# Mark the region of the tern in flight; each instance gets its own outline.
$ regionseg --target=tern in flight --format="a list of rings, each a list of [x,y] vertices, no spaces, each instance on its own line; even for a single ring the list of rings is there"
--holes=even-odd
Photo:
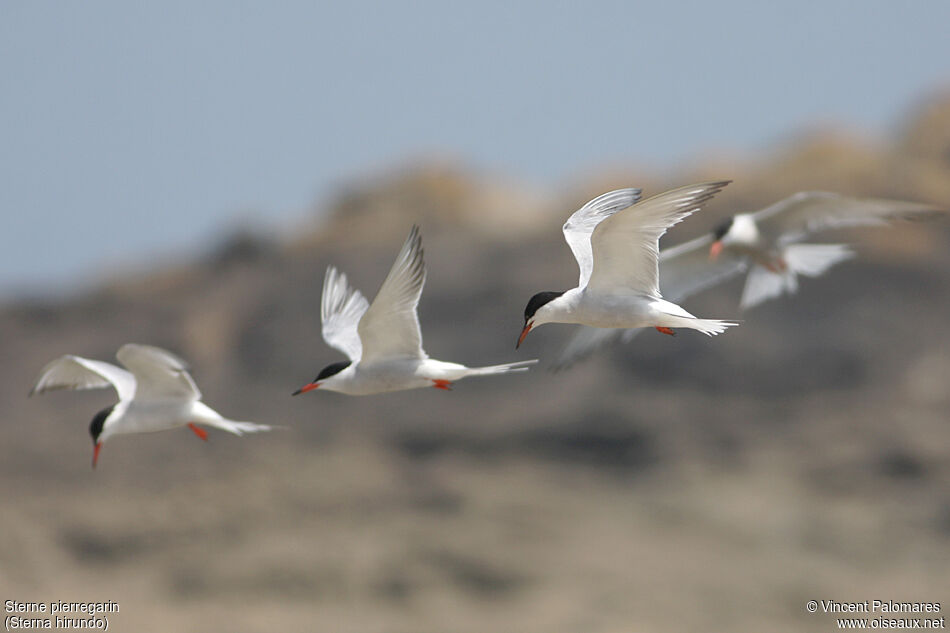
[[[413,226],[389,273],[371,305],[359,291],[349,285],[345,274],[331,266],[326,271],[321,302],[322,334],[326,343],[344,353],[350,360],[333,363],[321,370],[313,381],[298,389],[294,395],[320,388],[352,395],[363,395],[428,387],[449,390],[453,382],[472,376],[482,376],[524,371],[538,360],[530,360],[485,367],[473,367],[431,359],[424,351],[417,309],[426,276],[420,232],[417,226]]]
[[[46,365],[30,395],[40,394],[55,390],[79,390],[113,387],[120,398],[117,403],[98,412],[91,422],[89,430],[94,446],[92,466],[96,466],[102,444],[113,435],[152,432],[187,426],[201,439],[207,440],[207,433],[200,425],[217,428],[237,435],[270,430],[270,426],[248,422],[236,421],[225,418],[200,401],[201,394],[189,373],[185,362],[170,352],[153,346],[134,344],[124,344],[115,355],[125,369],[106,362],[66,354]]]
[[[613,191],[597,197],[572,214],[563,227],[564,236],[578,263],[580,271],[578,287],[562,292],[541,292],[534,295],[525,308],[523,329],[518,340],[518,347],[533,328],[546,323],[572,323],[604,328],[632,328],[653,327],[665,334],[674,335],[674,328],[692,328],[710,336],[721,333],[736,322],[697,318],[678,305],[662,298],[658,281],[658,240],[669,228],[696,211],[726,185],[729,181],[718,181],[682,187],[639,201],[640,190],[631,188]]]

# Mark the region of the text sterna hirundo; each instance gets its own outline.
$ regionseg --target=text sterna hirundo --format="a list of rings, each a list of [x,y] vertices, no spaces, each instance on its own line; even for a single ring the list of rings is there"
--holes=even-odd
[[[466,377],[499,374],[527,370],[527,366],[538,362],[534,360],[477,368],[430,359],[423,349],[417,308],[426,277],[419,227],[413,226],[407,239],[371,305],[358,290],[349,286],[346,275],[331,266],[326,271],[321,304],[322,334],[326,343],[344,353],[350,360],[327,365],[314,380],[296,391],[295,395],[319,388],[354,395],[364,395],[425,387],[449,390],[452,383]]]
[[[113,387],[120,398],[117,403],[97,413],[91,422],[89,430],[94,444],[92,466],[96,466],[101,445],[113,435],[161,431],[187,425],[201,439],[207,439],[207,432],[198,425],[214,427],[239,435],[246,433],[270,430],[270,426],[226,419],[200,401],[201,394],[189,373],[185,362],[168,351],[148,345],[126,344],[119,349],[116,356],[126,369],[102,361],[92,360],[73,355],[65,355],[46,365],[29,395],[40,394],[55,390],[80,390]]]

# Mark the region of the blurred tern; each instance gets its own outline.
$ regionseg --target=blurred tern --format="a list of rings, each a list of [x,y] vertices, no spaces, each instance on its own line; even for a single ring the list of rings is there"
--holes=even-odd
[[[733,322],[696,318],[676,304],[662,298],[658,285],[658,239],[672,226],[689,216],[730,182],[719,181],[678,188],[639,202],[640,189],[621,189],[604,194],[589,202],[571,216],[563,226],[564,236],[578,263],[580,271],[578,287],[562,292],[539,292],[529,300],[524,313],[525,321],[517,346],[521,344],[531,330],[544,323],[576,323],[602,328],[629,328],[652,327],[665,334],[674,335],[673,328],[691,328],[711,336],[737,324]]]
[[[421,237],[417,226],[413,226],[387,277],[371,305],[358,290],[349,286],[346,276],[331,265],[326,271],[321,302],[322,334],[326,343],[344,353],[351,360],[334,363],[322,369],[314,380],[296,391],[293,396],[319,388],[351,395],[363,395],[427,387],[450,390],[453,382],[471,376],[479,376],[525,371],[538,360],[531,360],[493,366],[472,368],[429,358],[423,348],[417,309],[426,276]]]
[[[665,297],[675,302],[749,271],[740,305],[741,309],[749,309],[766,301],[797,290],[799,275],[819,277],[836,264],[854,256],[854,252],[844,244],[803,244],[797,243],[814,233],[840,228],[887,225],[891,220],[919,218],[945,211],[933,205],[873,198],[856,198],[828,192],[799,192],[756,212],[736,215],[719,224],[712,233],[661,251],[659,257],[660,286]],[[618,338],[627,342],[637,334],[637,330],[613,330],[579,327],[551,368],[557,370],[564,369]]]
[[[72,355],[65,355],[49,363],[42,369],[40,377],[31,391],[30,396],[56,390],[81,390],[110,387],[116,390],[120,401],[96,414],[88,428],[94,444],[92,465],[95,469],[102,444],[113,435],[161,431],[187,425],[201,440],[207,440],[207,432],[198,425],[214,427],[237,435],[270,430],[270,426],[226,419],[200,401],[201,394],[188,372],[185,362],[168,351],[148,345],[126,344],[119,349],[116,356],[127,370],[103,361],[92,360]]]
[[[891,219],[916,217],[941,211],[933,205],[871,198],[861,199],[825,192],[799,192],[757,212],[736,215],[720,224],[713,233],[684,244],[669,254],[669,261],[683,257],[685,267],[691,251],[708,247],[709,257],[714,261],[722,257],[744,260],[751,267],[739,306],[744,309],[753,307],[766,300],[797,291],[799,275],[818,277],[836,264],[854,256],[854,252],[844,244],[798,244],[810,234],[826,230],[850,227],[884,225]]]

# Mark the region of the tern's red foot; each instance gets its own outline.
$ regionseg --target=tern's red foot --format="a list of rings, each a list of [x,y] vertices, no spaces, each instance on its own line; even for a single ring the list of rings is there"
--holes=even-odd
[[[767,263],[766,267],[770,272],[778,274],[783,273],[787,270],[788,266],[786,261],[779,257]]]
[[[658,332],[671,336],[675,336],[675,333],[673,329],[668,327],[655,326],[655,328]]]
[[[207,441],[208,433],[203,429],[199,427],[193,423],[188,423],[188,427],[202,440]]]
[[[451,389],[451,381],[444,379],[432,379],[434,389],[435,388],[450,391]]]

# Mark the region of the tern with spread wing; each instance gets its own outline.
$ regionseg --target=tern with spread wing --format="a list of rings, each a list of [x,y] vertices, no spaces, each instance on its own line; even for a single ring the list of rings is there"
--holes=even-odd
[[[682,274],[690,275],[689,254],[695,250],[705,251],[707,246],[710,259],[729,258],[735,260],[744,258],[751,269],[747,278],[741,301],[742,309],[751,308],[766,300],[797,291],[799,275],[818,277],[836,264],[854,256],[853,251],[843,244],[800,244],[807,236],[825,230],[854,227],[886,225],[890,220],[920,217],[940,212],[939,208],[927,204],[871,198],[856,198],[828,192],[799,192],[757,212],[736,215],[720,224],[713,233],[682,245],[669,255],[669,260],[683,259]]]
[[[117,403],[97,413],[90,424],[89,430],[94,446],[92,465],[96,466],[102,444],[113,435],[162,431],[187,425],[200,439],[207,440],[207,432],[198,425],[214,427],[237,435],[270,430],[270,426],[226,419],[200,401],[201,394],[189,373],[185,362],[168,351],[148,345],[126,344],[118,350],[116,357],[126,369],[102,361],[92,360],[73,355],[65,355],[45,365],[31,395],[57,390],[81,390],[110,387],[115,389],[120,399]]]
[[[474,368],[429,358],[423,348],[417,309],[426,276],[421,237],[417,226],[413,226],[407,239],[371,305],[358,290],[349,285],[345,275],[332,266],[326,271],[321,302],[322,334],[326,343],[344,353],[350,359],[329,365],[319,372],[316,378],[296,391],[294,396],[318,388],[352,395],[363,395],[427,387],[450,390],[452,383],[467,377],[526,371],[536,360],[523,361],[500,365]]]
[[[735,322],[696,318],[681,307],[661,297],[658,281],[658,241],[668,228],[688,217],[724,187],[728,180],[681,187],[640,201],[640,189],[613,190],[596,198],[571,215],[563,227],[564,236],[578,263],[580,271],[578,287],[562,292],[542,292],[534,295],[525,307],[523,329],[518,340],[518,347],[532,329],[544,323],[574,323],[603,328],[630,328],[653,327],[663,333],[672,335],[675,328],[691,328],[711,336],[722,332]]]
[[[887,225],[891,220],[920,218],[943,212],[939,207],[920,203],[870,198],[856,198],[828,192],[799,192],[756,212],[732,216],[717,226],[712,233],[661,251],[659,257],[660,286],[665,297],[675,302],[749,271],[739,307],[746,310],[766,301],[797,290],[799,276],[818,277],[835,265],[854,256],[854,252],[845,244],[799,244],[811,234],[839,228]],[[563,369],[617,339],[628,342],[638,330],[610,330],[582,327],[577,329],[552,367],[556,370]]]

